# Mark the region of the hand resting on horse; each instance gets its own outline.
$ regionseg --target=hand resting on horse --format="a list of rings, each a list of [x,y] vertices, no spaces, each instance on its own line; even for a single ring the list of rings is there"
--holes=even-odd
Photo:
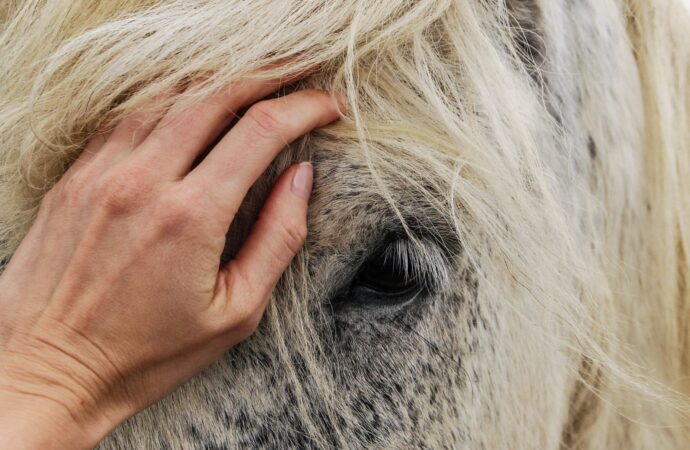
[[[306,162],[291,167],[279,178],[244,246],[226,266],[219,269],[219,261],[230,224],[249,188],[288,142],[337,119],[343,102],[332,94],[315,90],[301,90],[280,98],[258,101],[277,89],[281,83],[255,80],[237,83],[190,108],[170,108],[160,121],[141,111],[120,122],[111,132],[94,137],[73,165],[43,199],[35,221],[0,278],[0,448],[29,449],[87,448],[95,445],[120,422],[162,398],[256,330],[273,287],[303,243],[306,235],[306,212],[312,184],[312,167]],[[253,105],[196,167],[190,169],[200,153],[213,143],[239,109]],[[151,99],[153,107],[166,97]]]

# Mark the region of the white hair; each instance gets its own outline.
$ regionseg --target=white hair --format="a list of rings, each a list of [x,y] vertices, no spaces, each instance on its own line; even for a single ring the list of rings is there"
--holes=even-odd
[[[499,298],[541,338],[544,350],[572,355],[567,369],[577,374],[579,386],[568,405],[574,418],[565,444],[577,448],[607,448],[633,442],[636,449],[657,447],[658,426],[668,427],[666,443],[685,449],[689,434],[684,425],[690,366],[690,291],[686,285],[690,253],[690,118],[688,13],[680,1],[609,0],[592,7],[614,23],[600,24],[595,17],[581,17],[581,33],[605,33],[613,29],[610,47],[620,52],[614,65],[593,54],[556,53],[569,43],[558,41],[559,31],[546,28],[545,62],[515,46],[515,27],[505,0],[461,2],[449,0],[316,0],[100,1],[43,2],[28,0],[0,4],[0,226],[0,260],[9,258],[32,223],[41,199],[98,130],[106,129],[158,93],[203,77],[204,83],[170,101],[194,102],[234,79],[282,77],[309,68],[317,70],[301,84],[345,93],[350,103],[347,119],[311,134],[311,143],[360,149],[365,156],[377,191],[397,209],[391,187],[404,185],[434,206],[439,220],[449,221],[480,280],[481,296]],[[565,103],[554,113],[559,87],[572,82],[572,75],[559,72],[560,62],[582,70],[582,108]],[[579,149],[587,149],[588,138],[600,148],[593,173],[583,167]],[[312,348],[310,324],[294,324],[295,345]],[[285,275],[299,304],[300,261]],[[547,23],[558,23],[559,7],[543,2]],[[321,391],[335,409],[326,375],[322,375]],[[589,137],[571,128],[571,119],[587,126]],[[615,92],[597,81],[619,77]],[[320,373],[315,361],[306,361],[313,373]],[[625,67],[630,73],[605,73]]]

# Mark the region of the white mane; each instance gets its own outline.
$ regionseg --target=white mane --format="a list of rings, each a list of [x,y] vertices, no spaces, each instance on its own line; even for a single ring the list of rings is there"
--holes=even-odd
[[[541,346],[528,352],[562,354],[563,370],[573,378],[572,394],[556,399],[566,418],[563,448],[686,448],[690,361],[690,290],[687,285],[690,250],[690,48],[688,6],[676,0],[594,0],[568,9],[559,1],[542,1],[544,62],[517,47],[507,1],[384,0],[129,1],[94,2],[5,2],[0,8],[0,258],[9,258],[32,222],[41,199],[98,128],[109,127],[158,92],[203,75],[209,81],[185,97],[192,103],[229,81],[249,77],[275,77],[310,68],[316,72],[302,84],[343,92],[350,98],[349,119],[319,131],[297,145],[363,153],[375,182],[369,189],[397,208],[396,188],[402,186],[435,207],[436,220],[449,222],[479,280],[479,302],[497,303],[512,320],[519,320]],[[281,324],[274,306],[268,313],[268,321],[308,355],[315,353],[312,323]],[[304,361],[318,383],[317,391],[332,412],[338,409],[336,389],[315,358]],[[307,308],[301,294],[304,267],[298,261],[286,275],[281,297],[293,299],[294,309]],[[508,444],[523,420],[514,412],[515,430],[496,431],[494,442]],[[551,442],[551,418],[544,417],[542,443]],[[295,377],[286,349],[282,349],[287,376]],[[306,411],[305,392],[297,392],[297,410]],[[347,436],[335,429],[339,444],[347,446]]]

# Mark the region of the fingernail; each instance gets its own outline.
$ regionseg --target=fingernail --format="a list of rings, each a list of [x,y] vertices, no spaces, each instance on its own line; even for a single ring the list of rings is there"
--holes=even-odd
[[[303,162],[299,164],[293,176],[291,188],[293,192],[306,200],[310,198],[313,180],[313,169],[310,162]]]

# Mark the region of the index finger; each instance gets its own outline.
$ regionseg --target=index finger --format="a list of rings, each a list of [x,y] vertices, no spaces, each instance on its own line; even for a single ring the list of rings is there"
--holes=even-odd
[[[247,79],[234,82],[215,92],[203,101],[183,110],[174,106],[170,110],[161,120],[143,143],[135,158],[141,158],[147,162],[153,162],[158,168],[160,174],[167,178],[179,178],[187,174],[193,162],[237,116],[237,112],[242,108],[276,91],[281,87],[296,81],[308,75],[311,70],[307,70],[279,79]]]
[[[204,160],[184,178],[183,183],[193,183],[202,192],[206,192],[222,210],[234,213],[238,208],[250,187],[284,147],[301,136],[316,128],[323,126],[338,119],[345,108],[343,97],[326,92],[311,89],[294,92],[284,97],[255,103],[238,122],[212,150]]]

